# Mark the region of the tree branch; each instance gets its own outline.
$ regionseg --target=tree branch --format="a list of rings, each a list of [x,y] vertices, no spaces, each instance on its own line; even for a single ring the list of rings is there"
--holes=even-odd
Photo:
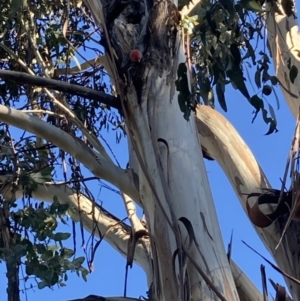
[[[263,296],[251,281],[232,260],[230,265],[238,292],[240,300],[247,301],[263,301]],[[91,295],[84,298],[69,300],[67,301],[137,301],[141,299],[123,297],[106,297]],[[290,298],[286,300],[292,301]]]
[[[257,191],[261,188],[272,188],[258,163],[248,147],[231,124],[218,112],[207,106],[198,106],[196,113],[196,121],[201,143],[207,150],[212,157],[217,160],[230,181],[247,215],[246,204],[247,194]],[[266,228],[261,228],[255,227],[256,231],[265,245],[276,261],[280,268],[289,274],[298,279],[300,278],[300,267],[298,257],[300,250],[294,231],[288,231],[283,242],[275,252],[275,248],[281,236],[279,225],[275,222],[270,226]],[[300,296],[300,287],[286,279],[287,282],[295,301],[298,300],[295,296]]]
[[[178,0],[178,8],[183,7],[180,12],[184,16],[188,15],[191,16],[197,14],[195,13],[197,9],[201,4],[202,0],[184,1],[186,0]],[[185,4],[188,3],[187,5]]]
[[[235,284],[237,288],[240,300],[247,301],[263,301],[263,296],[246,275],[242,271],[232,260],[230,266],[234,278]],[[107,297],[92,295],[86,296],[88,297],[69,300],[67,301],[137,301],[141,299],[126,297]],[[287,301],[292,301],[287,295]]]
[[[77,140],[73,137],[60,129],[45,122],[34,116],[29,115],[8,107],[0,105],[0,120],[6,123],[34,134],[50,142],[71,155],[87,167],[96,176],[110,182],[133,199],[139,199],[139,192],[130,180],[130,179],[126,171],[105,159],[102,155],[93,151],[84,144],[79,139]]]
[[[67,185],[63,184],[57,184],[48,182],[38,186],[32,193],[32,197],[39,201],[52,202],[55,195],[60,203],[70,205],[71,218],[75,221],[79,221],[81,219],[83,226],[87,231],[105,240],[116,250],[123,256],[127,258],[127,250],[131,232],[131,228],[119,219],[110,213],[101,206],[96,203],[96,204],[86,196],[82,194],[78,195],[74,190]],[[135,262],[141,266],[146,272],[149,272],[150,265],[148,257],[148,250],[144,247],[148,244],[148,240],[144,238],[143,245],[137,242],[135,253]],[[24,193],[21,186],[16,190],[15,195],[16,199],[21,199]],[[2,183],[9,182],[12,178],[12,176],[6,175],[7,176],[1,175],[0,180]],[[3,197],[9,201],[12,197],[11,190],[7,190]]]
[[[236,285],[240,300],[245,301],[263,301],[264,299],[262,294],[261,293],[252,282],[248,277],[240,268],[235,262],[231,260],[230,265],[231,270],[234,278],[235,284]],[[285,301],[293,301],[289,296],[287,293],[285,297]]]
[[[19,84],[27,84],[39,86],[57,90],[63,92],[83,97],[90,99],[96,100],[106,105],[117,109],[121,108],[120,100],[115,97],[99,91],[81,86],[79,85],[71,84],[56,80],[44,78],[43,77],[31,75],[24,72],[6,71],[0,70],[0,78],[13,81]]]
[[[263,301],[264,299],[261,293],[260,292],[252,282],[244,273],[239,267],[232,259],[230,262],[230,266],[237,289],[239,296],[240,300],[247,301]]]
[[[126,297],[107,297],[92,295],[90,295],[84,298],[75,299],[69,300],[67,301],[140,301],[141,299]]]
[[[79,205],[77,193],[68,186],[64,184],[45,183],[44,185],[39,185],[32,193],[32,197],[38,201],[53,202],[53,197],[56,196],[59,202],[63,204],[69,204],[72,212],[71,217],[74,221],[79,221],[79,210],[81,213],[81,218],[84,228],[89,232],[99,237],[104,235],[104,239],[116,250],[124,257],[127,257],[127,248],[130,237],[130,227],[111,214],[99,205],[93,206],[93,201],[81,194],[79,197],[80,205],[79,209]],[[238,292],[241,300],[248,301],[263,301],[262,295],[249,279],[232,260],[230,265]],[[148,239],[143,238],[143,243],[139,243],[135,246],[134,261],[143,268],[148,278],[152,276],[149,250],[145,246],[150,247]],[[96,298],[104,298],[102,300],[119,300],[118,297],[109,297],[89,296],[85,298],[76,300],[100,300]],[[15,193],[17,200],[23,196],[22,188],[20,186]],[[10,180],[10,176],[0,176],[0,181],[3,183]],[[12,197],[9,190],[5,195],[5,199],[9,200]],[[128,298],[128,300],[138,300],[133,298]]]
[[[130,236],[130,227],[123,223],[100,206],[96,204],[93,218],[93,202],[84,195],[80,195],[80,204],[81,218],[84,227],[88,232],[100,237],[99,232],[95,231],[96,227],[100,230],[101,234],[105,234],[104,239],[116,250],[123,256],[127,257],[127,247]],[[39,201],[52,202],[55,195],[59,202],[69,204],[72,209],[72,219],[78,222],[79,218],[78,197],[75,191],[73,191],[68,185],[57,185],[53,183],[46,183],[44,186],[38,185],[37,189],[33,191],[32,196]],[[263,299],[262,295],[249,279],[242,271],[232,259],[230,266],[239,295],[241,300],[248,301],[262,301]],[[143,238],[143,244],[139,243],[136,246],[134,261],[143,268],[147,275],[151,275],[149,256],[148,250],[145,249],[145,242],[148,246],[149,241]],[[109,297],[89,296],[85,298],[75,300],[98,300],[101,298],[100,300],[119,300],[118,297]],[[23,193],[21,189],[16,191],[16,197],[21,198]],[[4,182],[10,178],[0,175],[0,180]],[[134,298],[122,299],[125,300],[138,300]],[[11,196],[6,194],[8,200]]]

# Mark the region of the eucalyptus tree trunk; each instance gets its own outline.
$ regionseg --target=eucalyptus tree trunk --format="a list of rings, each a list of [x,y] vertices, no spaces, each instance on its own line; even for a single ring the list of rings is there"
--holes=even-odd
[[[201,144],[213,159],[217,160],[229,179],[245,211],[247,195],[261,188],[270,188],[270,184],[250,150],[227,120],[214,110],[208,107],[197,106],[195,115],[192,111],[187,122],[188,112],[184,115],[179,106],[179,97],[190,97],[189,93],[182,95],[183,89],[189,89],[189,74],[185,46],[188,42],[179,26],[180,16],[175,1],[167,0],[85,0],[94,19],[101,29],[105,54],[93,61],[104,65],[119,97],[98,94],[101,101],[119,109],[125,120],[130,151],[130,169],[123,169],[115,165],[101,144],[66,106],[62,105],[66,114],[88,139],[93,148],[64,131],[36,117],[0,104],[0,120],[36,135],[52,143],[75,158],[95,175],[118,187],[122,193],[131,225],[124,224],[95,204],[87,196],[81,195],[79,208],[78,193],[66,184],[61,185],[51,182],[40,185],[32,192],[32,196],[41,201],[52,202],[54,194],[60,201],[71,205],[73,219],[81,219],[83,227],[93,233],[96,220],[101,233],[106,233],[105,239],[128,260],[129,265],[134,260],[144,269],[148,279],[150,300],[240,300],[248,301],[263,300],[261,296],[245,278],[232,262],[230,266],[225,253],[201,151]],[[277,75],[286,93],[286,98],[295,116],[298,112],[299,78],[294,72],[294,84],[290,84],[289,54],[293,72],[298,71],[299,60],[294,13],[284,11],[284,1],[276,1],[277,6],[283,11],[280,15],[273,9],[267,16],[269,43],[275,64]],[[277,221],[266,228],[255,229],[281,269],[299,279],[299,247],[297,235],[291,232],[286,234],[286,240],[275,250],[283,225]],[[134,201],[143,208],[146,216],[147,232],[135,214]],[[179,5],[190,3],[190,7],[185,6],[182,12],[186,15],[199,4],[201,0],[181,0]],[[288,281],[288,285],[295,301],[299,299],[300,288]],[[24,76],[15,72],[1,71],[0,77],[11,76]],[[32,76],[31,81],[39,86],[45,78]],[[20,184],[15,195],[17,199],[24,195]],[[1,182],[5,183],[12,175],[1,175]],[[11,277],[12,287],[18,287],[18,281]],[[11,200],[10,190],[3,195],[6,200]],[[17,300],[17,294],[10,292],[11,299]],[[46,87],[54,87],[51,83],[43,81]],[[179,65],[185,70],[178,72]],[[17,273],[17,265],[12,272]],[[69,86],[68,91],[76,88]]]
[[[222,300],[239,300],[222,240],[215,209],[202,156],[200,143],[193,114],[188,121],[184,119],[178,103],[178,93],[175,86],[178,65],[186,62],[183,38],[179,26],[179,13],[176,6],[170,1],[154,0],[156,1],[117,1],[108,5],[94,1],[86,1],[95,17],[102,22],[104,45],[109,63],[108,68],[122,102],[122,111],[129,134],[132,149],[138,161],[138,170],[133,171],[139,175],[140,201],[144,210],[150,237],[153,269],[148,278],[151,285],[150,296],[155,300],[209,300],[216,300],[216,293]],[[141,61],[137,62],[129,55],[134,49],[143,55]]]

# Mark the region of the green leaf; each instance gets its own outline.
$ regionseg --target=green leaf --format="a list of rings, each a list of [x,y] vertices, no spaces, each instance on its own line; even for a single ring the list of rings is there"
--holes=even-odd
[[[213,108],[215,107],[214,100],[214,94],[209,80],[206,75],[207,74],[203,74],[203,71],[200,71],[197,76],[198,80],[199,90],[199,94],[203,100],[204,104],[212,107]]]
[[[258,3],[254,0],[250,1],[249,0],[248,5],[249,9],[255,12],[264,12],[264,11]]]
[[[37,172],[35,173],[31,173],[30,176],[31,178],[35,183],[42,184],[48,181],[51,181],[52,177],[50,173],[50,175],[42,175],[42,172]]]
[[[74,61],[79,70],[81,71],[81,65],[78,60],[76,56],[75,55],[71,55],[71,57]]]
[[[65,214],[68,210],[70,206],[69,204],[59,204],[58,208],[57,209],[57,214],[60,215]]]
[[[233,10],[234,1],[230,0],[220,0],[220,2],[226,10],[230,11]]]
[[[246,98],[248,101],[250,98],[250,96],[246,86],[245,83],[242,71],[241,70],[236,68],[236,69],[229,70],[227,71],[227,75],[229,78],[233,87],[236,89],[238,89]]]
[[[54,168],[53,166],[49,166],[41,170],[41,174],[42,176],[46,176],[46,177],[50,175],[51,175],[51,174],[54,169]]]
[[[30,262],[26,261],[25,266],[25,271],[28,276],[32,275],[34,274],[35,264],[34,262]]]
[[[9,15],[13,15],[17,13],[18,12],[22,11],[22,7],[26,2],[23,0],[12,0],[11,4],[10,5]]]
[[[179,92],[178,97],[178,101],[180,109],[184,114],[184,117],[188,122],[191,111],[191,98],[192,94],[190,92],[188,82],[187,72],[187,68],[185,63],[180,63],[177,70],[177,79],[175,82],[176,87]]]
[[[52,239],[56,241],[60,241],[68,239],[71,235],[72,234],[68,233],[58,232],[59,233],[55,233],[52,238]]]
[[[74,269],[78,269],[82,264],[85,260],[85,257],[81,256],[82,257],[79,257],[75,259],[72,261],[72,265],[74,266]]]
[[[54,245],[48,245],[47,248],[47,250],[54,252],[58,249],[58,246]]]
[[[55,223],[55,219],[51,216],[47,217],[46,218],[44,221],[45,224],[52,223],[50,224]]]
[[[35,247],[38,253],[41,254],[45,252],[46,250],[46,248],[44,244],[35,244]]]
[[[232,43],[230,46],[230,51],[234,60],[236,65],[239,66],[241,62],[241,56],[239,48],[236,43]]]
[[[43,281],[39,282],[38,283],[38,288],[41,289],[42,289],[48,286],[47,282]]]
[[[261,6],[262,5],[260,5],[254,0],[241,0],[240,2],[241,6],[247,10],[249,10],[255,12],[262,12],[264,11]]]
[[[43,261],[47,261],[48,259],[53,258],[53,251],[49,250],[45,251],[42,255],[41,253],[41,258]]]
[[[53,275],[51,279],[50,284],[52,286],[58,283],[59,279],[59,277],[57,273],[53,273]]]
[[[192,2],[191,0],[179,0],[178,3],[178,10],[180,10],[185,6],[187,5],[188,7],[189,3],[193,3]]]
[[[13,254],[10,259],[13,261],[21,261],[19,260],[27,254],[27,249],[26,245],[18,244],[13,248],[13,251],[12,249]]]
[[[11,251],[9,248],[0,247],[0,253],[9,254]]]
[[[19,184],[26,187],[29,187],[34,188],[30,186],[37,186],[35,182],[32,180],[31,176],[27,175],[23,175],[20,177]]]
[[[34,273],[38,278],[47,280],[47,279],[51,278],[48,276],[51,276],[51,272],[49,268],[45,265],[43,264],[40,264],[36,265],[34,269]]]
[[[272,87],[269,85],[264,85],[263,90],[262,88],[262,93],[267,96],[269,96],[272,92]]]
[[[272,118],[268,117],[268,113],[266,109],[262,109],[262,112],[263,118],[266,124],[269,124],[269,129],[267,133],[264,135],[269,135],[273,133],[274,132],[278,132],[277,128],[276,127],[277,123],[275,118],[275,120]]]
[[[272,120],[270,123],[269,129],[267,133],[264,135],[269,135],[275,132],[276,134],[278,131],[278,130],[276,126],[278,125]]]
[[[272,87],[273,93],[274,91],[277,106],[278,111],[280,107],[280,102],[278,96],[274,87]]]
[[[253,123],[255,119],[257,115],[257,114],[260,110],[264,108],[264,104],[262,99],[256,95],[255,95],[251,97],[250,102],[250,103],[256,110],[255,114],[252,120]]]
[[[246,39],[245,38],[245,43],[248,51],[247,52],[246,57],[251,57],[253,65],[256,65],[256,59],[255,52],[250,42]]]
[[[277,125],[277,122],[275,112],[273,108],[270,104],[268,104],[269,108],[269,111],[272,118],[276,123]]]
[[[270,79],[273,86],[277,85],[278,83],[279,82],[277,77],[275,76],[271,76],[271,78]]]
[[[257,67],[257,69],[255,73],[255,82],[258,88],[260,89],[261,87],[261,71],[259,67]]]
[[[87,281],[87,276],[89,273],[89,272],[86,268],[82,267],[79,268],[79,269],[81,273],[81,275],[82,277],[85,282]]]
[[[66,248],[63,248],[61,252],[61,256],[66,259],[67,259],[73,256],[74,254],[74,250]]]
[[[226,112],[227,112],[227,107],[225,97],[225,84],[223,84],[223,83],[219,81],[216,85],[216,92],[219,103],[222,109]]]
[[[289,75],[290,80],[294,85],[294,82],[298,74],[298,70],[296,66],[294,65],[290,68]]]

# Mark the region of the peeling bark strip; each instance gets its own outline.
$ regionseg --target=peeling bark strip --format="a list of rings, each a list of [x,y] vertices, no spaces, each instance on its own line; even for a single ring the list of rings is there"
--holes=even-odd
[[[263,228],[270,226],[278,217],[284,216],[289,214],[291,210],[292,206],[292,190],[288,191],[283,194],[282,202],[279,203],[280,194],[281,190],[271,189],[262,189],[262,193],[250,193],[247,198],[246,206],[249,218],[254,225],[258,227]],[[267,204],[275,206],[274,211],[266,213],[261,210],[260,205],[265,205]],[[255,204],[251,207],[249,204],[249,198],[253,197],[257,197]]]

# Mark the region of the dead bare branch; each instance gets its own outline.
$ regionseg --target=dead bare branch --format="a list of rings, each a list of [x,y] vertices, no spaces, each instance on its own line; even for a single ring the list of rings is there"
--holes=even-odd
[[[24,72],[8,71],[0,70],[0,78],[10,80],[15,82],[19,84],[27,84],[34,85],[51,89],[54,89],[61,92],[68,93],[79,96],[88,98],[89,99],[96,100],[106,105],[117,109],[121,109],[120,101],[118,98],[96,90],[88,88],[73,84],[66,83],[61,81],[50,79],[45,78],[38,76],[31,75]]]

